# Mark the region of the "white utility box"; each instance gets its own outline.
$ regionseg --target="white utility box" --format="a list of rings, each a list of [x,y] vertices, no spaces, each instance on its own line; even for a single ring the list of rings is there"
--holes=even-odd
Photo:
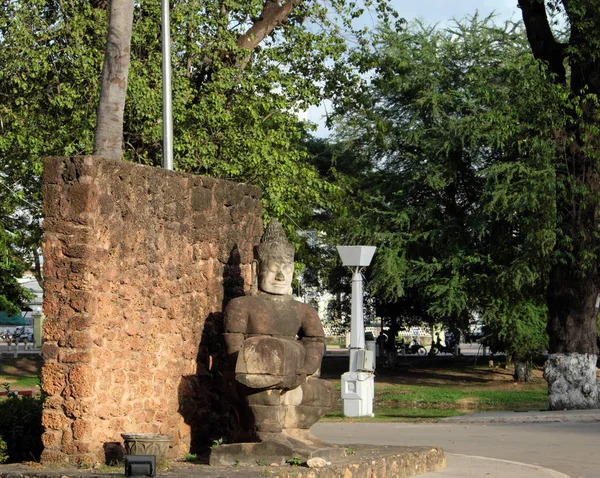
[[[341,380],[342,389],[341,394],[344,404],[344,415],[348,417],[370,416],[374,416],[373,411],[374,389],[374,374],[371,372],[347,372],[342,375]]]
[[[357,371],[363,371],[372,372],[375,368],[375,355],[373,351],[369,350],[363,350],[357,350]]]

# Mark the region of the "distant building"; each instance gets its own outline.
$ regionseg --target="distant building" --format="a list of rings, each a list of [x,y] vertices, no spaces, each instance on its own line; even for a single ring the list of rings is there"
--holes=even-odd
[[[33,296],[30,302],[26,303],[26,308],[21,312],[21,316],[17,315],[9,316],[6,311],[0,311],[0,326],[4,326],[3,328],[14,326],[28,325],[33,326],[33,314],[42,313],[43,291],[32,272],[26,272],[21,278],[17,279],[17,282],[30,292]]]

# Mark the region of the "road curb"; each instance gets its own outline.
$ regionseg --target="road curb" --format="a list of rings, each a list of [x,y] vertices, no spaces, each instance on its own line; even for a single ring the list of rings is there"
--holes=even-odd
[[[441,423],[452,423],[456,424],[465,423],[547,423],[592,422],[600,421],[600,410],[562,410],[558,411],[541,411],[511,412],[487,412],[443,418],[438,421]]]

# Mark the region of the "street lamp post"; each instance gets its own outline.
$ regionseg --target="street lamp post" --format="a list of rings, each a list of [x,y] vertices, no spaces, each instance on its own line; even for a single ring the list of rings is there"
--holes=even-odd
[[[169,170],[173,170],[173,138],[172,115],[171,58],[170,19],[169,4],[169,0],[161,0],[161,16],[162,24],[161,28],[162,46],[162,85],[163,107],[163,147],[162,168]]]
[[[350,355],[349,372],[344,373],[341,378],[342,382],[342,397],[344,401],[344,415],[349,417],[368,416],[373,416],[374,382],[374,352],[365,349],[365,338],[363,312],[363,283],[361,269],[369,265],[376,250],[375,246],[336,246],[342,261],[343,265],[353,268],[352,289],[350,347]]]

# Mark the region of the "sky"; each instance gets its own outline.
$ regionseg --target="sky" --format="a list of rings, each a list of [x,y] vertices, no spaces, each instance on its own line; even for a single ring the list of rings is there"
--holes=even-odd
[[[521,18],[520,11],[517,6],[517,0],[392,0],[391,4],[406,21],[419,18],[430,24],[443,24],[453,19],[461,19],[478,11],[481,16],[486,16],[493,13],[497,15],[498,21],[512,20],[518,22]],[[330,134],[325,127],[323,119],[327,105],[310,108],[306,113],[309,120],[319,125],[317,130],[313,134],[318,137],[326,137]]]

